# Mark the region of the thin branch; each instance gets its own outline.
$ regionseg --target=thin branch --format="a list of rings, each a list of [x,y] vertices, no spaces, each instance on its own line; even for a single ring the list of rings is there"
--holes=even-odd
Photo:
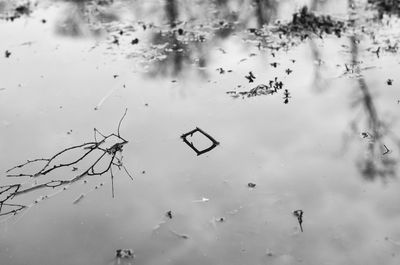
[[[110,168],[111,179],[112,191],[112,198],[114,198],[114,178],[112,170],[112,168]]]
[[[33,174],[24,173],[8,174],[7,177],[35,177],[35,178],[55,172],[59,169],[75,165],[80,162],[84,161],[94,151],[100,151],[96,160],[89,165],[86,170],[68,180],[61,180],[53,179],[44,183],[39,184],[25,188],[21,188],[28,183],[21,183],[10,185],[0,186],[0,216],[11,214],[15,214],[34,204],[28,206],[19,204],[9,203],[15,197],[22,194],[28,193],[32,191],[44,189],[54,189],[58,187],[63,187],[63,190],[59,189],[57,193],[67,189],[68,185],[73,183],[87,176],[100,176],[108,172],[111,174],[112,188],[112,197],[114,198],[115,194],[114,189],[114,180],[113,165],[119,169],[123,168],[127,175],[133,180],[133,178],[123,164],[122,157],[118,158],[117,154],[122,153],[124,145],[129,142],[120,136],[120,130],[121,124],[127,113],[127,108],[118,123],[117,134],[113,133],[105,135],[94,127],[94,142],[90,142],[68,147],[49,158],[42,158],[31,160],[11,168],[6,173],[10,173],[18,169],[24,169],[26,166],[36,162],[45,162],[43,166]],[[69,162],[54,163],[57,158],[64,154],[77,149],[86,150],[78,157]],[[117,142],[108,147],[106,145],[108,140],[114,137],[117,139]],[[4,206],[8,206],[14,208],[4,212]],[[99,140],[97,134],[101,135],[103,139]],[[75,203],[82,199],[80,196]],[[50,198],[47,195],[42,198]],[[96,170],[98,166],[100,170]],[[105,169],[102,168],[105,164]]]
[[[127,113],[127,110],[129,109],[126,108],[124,113],[122,117],[119,122],[117,131],[118,135],[119,137],[120,135],[120,127],[123,120]]]

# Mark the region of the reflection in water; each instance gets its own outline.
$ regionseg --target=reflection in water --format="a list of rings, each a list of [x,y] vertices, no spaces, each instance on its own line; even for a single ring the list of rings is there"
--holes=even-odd
[[[323,264],[330,261],[335,264],[366,264],[365,259],[376,258],[368,241],[389,253],[388,242],[376,244],[374,240],[388,236],[398,242],[399,212],[395,204],[398,200],[397,183],[382,192],[378,184],[368,191],[368,186],[357,178],[345,178],[354,172],[354,163],[332,158],[329,151],[314,148],[333,134],[332,144],[335,147],[337,142],[338,122],[347,124],[349,111],[338,108],[331,99],[327,102],[312,98],[307,77],[311,70],[304,67],[303,75],[296,75],[310,60],[308,50],[300,49],[301,54],[294,53],[293,72],[284,82],[293,94],[293,104],[276,105],[273,98],[252,98],[251,100],[234,102],[223,91],[239,83],[249,85],[244,77],[250,70],[257,79],[254,82],[261,82],[278,72],[283,75],[292,53],[276,53],[275,59],[281,65],[275,69],[256,55],[243,63],[236,63],[244,52],[256,50],[258,40],[251,42],[239,31],[245,27],[232,12],[232,1],[218,1],[222,5],[229,6],[226,16],[204,25],[210,33],[203,42],[191,21],[186,24],[179,21],[186,16],[182,1],[157,1],[150,5],[159,6],[164,22],[148,27],[145,38],[136,24],[130,24],[134,35],[124,29],[124,34],[118,35],[120,42],[117,50],[153,49],[146,37],[151,34],[150,43],[162,47],[163,61],[155,61],[151,70],[158,75],[181,75],[182,89],[195,90],[197,95],[184,100],[169,98],[169,78],[144,79],[137,72],[129,75],[126,79],[132,80],[116,92],[106,107],[93,112],[91,106],[99,101],[90,99],[107,90],[112,78],[110,72],[119,71],[132,61],[118,60],[116,56],[104,56],[104,60],[76,60],[76,67],[63,71],[53,84],[45,77],[41,83],[23,89],[2,91],[2,97],[13,104],[2,104],[2,120],[13,120],[13,126],[2,126],[6,135],[5,150],[11,151],[6,154],[4,164],[12,164],[27,151],[22,138],[25,138],[24,128],[42,128],[42,124],[49,124],[49,127],[30,134],[30,138],[42,139],[30,149],[43,151],[58,150],[54,145],[80,141],[82,134],[61,135],[65,127],[73,126],[74,132],[83,131],[79,121],[108,123],[111,117],[106,114],[126,104],[136,113],[129,119],[129,139],[132,139],[132,148],[126,150],[130,167],[138,169],[136,181],[129,185],[127,182],[115,181],[117,197],[109,201],[110,191],[96,192],[80,203],[70,200],[87,191],[88,184],[71,185],[74,188],[46,202],[29,213],[9,233],[1,233],[0,264],[123,264],[132,260],[117,260],[124,255],[118,254],[115,260],[115,250],[125,248],[128,258],[134,249],[137,255],[132,262],[134,264]],[[391,167],[384,164],[393,154],[383,155],[382,144],[394,148],[388,140],[386,125],[365,79],[357,80],[357,90],[361,97],[357,106],[362,109],[362,118],[355,120],[357,134],[366,130],[367,158],[362,157],[358,166],[366,179],[386,178],[394,174],[383,172]],[[198,158],[178,138],[184,129],[194,123],[211,128],[212,135],[221,140],[222,146]],[[220,76],[214,69],[215,84],[204,86],[183,74],[189,64],[196,63],[197,66],[215,65],[215,68],[233,69],[233,75]],[[97,16],[87,14],[90,1],[67,3],[77,8],[79,14],[68,14],[84,26],[81,30],[78,25],[72,32],[86,32],[87,20],[97,21]],[[215,46],[226,35],[218,33],[228,24],[236,36],[228,39],[220,46],[230,52],[237,47],[240,51],[226,56],[218,56],[212,62],[208,56]],[[256,3],[251,0],[253,8],[242,12],[257,22]],[[35,76],[49,70],[43,62],[29,79],[36,83]],[[30,252],[32,247],[25,238],[41,238],[37,248]],[[353,50],[353,64],[363,55],[355,45]],[[335,99],[346,100],[340,89],[334,91]],[[43,87],[57,87],[43,97]],[[322,50],[315,44],[315,59],[321,56]],[[107,158],[121,148],[108,148]],[[46,107],[38,117],[35,111],[39,105]],[[49,190],[62,182],[47,182]],[[138,38],[134,46],[123,40]],[[376,210],[380,205],[388,205],[388,211]],[[328,109],[335,117],[328,120],[325,114]],[[74,76],[78,82],[60,82]],[[76,173],[76,169],[68,169],[66,176]],[[115,22],[114,29],[119,31],[123,26]],[[1,59],[0,66],[14,61]],[[378,257],[390,264],[391,257]],[[43,52],[43,57],[51,57],[56,54]],[[274,18],[260,18],[258,24]],[[52,249],[43,256],[40,249]],[[63,99],[54,98],[54,93],[59,93]],[[95,55],[103,55],[103,51],[95,50]],[[81,56],[68,49],[69,55]],[[20,118],[25,115],[35,123]],[[29,96],[37,93],[40,100]],[[62,104],[64,109],[52,111]],[[4,188],[6,193],[16,186]],[[23,137],[18,138],[18,132],[23,131]],[[264,29],[253,29],[256,34]],[[42,122],[31,118],[42,117]],[[26,34],[25,29],[16,32]]]
[[[378,178],[385,180],[396,176],[396,170],[398,163],[391,153],[391,147],[386,145],[387,142],[394,143],[394,146],[398,147],[398,139],[391,133],[389,124],[380,118],[372,95],[365,79],[361,72],[362,70],[359,55],[359,42],[357,36],[353,34],[348,37],[351,44],[351,60],[350,67],[346,66],[348,70],[354,72],[357,76],[357,84],[360,94],[359,99],[354,107],[361,106],[363,115],[357,117],[351,122],[352,134],[361,135],[364,141],[367,142],[367,146],[365,155],[359,155],[356,165],[364,179],[372,181]],[[326,86],[326,80],[324,80],[322,73],[322,69],[319,64],[315,69],[314,74],[313,84],[319,91]],[[321,54],[315,40],[311,39],[309,41],[314,61],[321,62]],[[315,10],[322,7],[327,2],[320,2],[313,0],[310,7]],[[354,5],[353,1],[349,1],[349,8],[353,16],[357,16],[353,9]],[[356,29],[355,19],[351,19],[351,26]]]
[[[169,24],[170,30],[162,31],[155,33],[152,38],[152,45],[160,45],[164,48],[161,54],[164,58],[155,62],[152,66],[151,75],[177,76],[184,70],[186,65],[196,64],[197,66],[201,68],[206,66],[206,49],[203,47],[201,35],[199,39],[193,37],[194,35],[189,32],[187,32],[182,28],[177,28],[177,21],[179,14],[178,8],[175,0],[166,0],[165,5],[165,12]],[[197,58],[193,58],[193,54],[197,54]],[[188,40],[189,36],[193,39]]]
[[[277,11],[277,7],[278,3],[274,0],[253,0],[256,8],[255,12],[256,14],[258,27],[260,28],[267,24],[274,21]]]
[[[176,2],[175,0],[166,0],[165,7],[165,11],[167,16],[168,22],[171,28],[174,28],[176,25],[176,21],[178,17],[178,12]]]
[[[63,16],[58,22],[56,26],[56,32],[61,35],[72,37],[97,36],[102,32],[102,24],[118,20],[118,17],[114,13],[109,10],[112,3],[112,1],[99,1],[97,2],[89,0],[74,0],[72,1],[66,1],[68,4],[64,11]]]
[[[389,128],[389,124],[380,119],[372,96],[370,90],[364,77],[360,76],[358,79],[358,87],[361,92],[361,98],[357,103],[362,105],[366,118],[366,128],[369,132],[365,138],[369,138],[366,156],[358,161],[357,165],[363,177],[367,180],[373,180],[379,177],[385,179],[389,177],[395,177],[396,173],[397,161],[388,154],[388,150],[385,150],[386,145],[384,143],[384,139],[387,139],[387,135]],[[360,74],[359,53],[358,45],[355,36],[351,36],[350,41],[352,45],[352,64],[356,66],[356,72]]]
[[[389,177],[395,177],[396,173],[397,162],[389,153],[384,142],[386,140],[396,140],[394,139],[388,139],[388,134],[390,130],[389,124],[380,118],[368,85],[363,75],[361,75],[359,52],[359,46],[357,37],[354,33],[349,39],[351,46],[351,65],[355,67],[355,71],[358,76],[357,81],[358,87],[361,93],[360,98],[356,103],[362,106],[363,110],[365,123],[364,127],[369,132],[363,132],[363,138],[368,140],[368,145],[365,157],[360,157],[357,163],[357,166],[364,179],[372,181],[379,177],[386,180]],[[363,117],[359,117],[358,119],[353,121],[353,128],[357,129],[357,124],[363,121]],[[354,1],[349,1],[349,8],[351,11],[354,6]],[[349,22],[355,26],[355,21],[354,19]]]

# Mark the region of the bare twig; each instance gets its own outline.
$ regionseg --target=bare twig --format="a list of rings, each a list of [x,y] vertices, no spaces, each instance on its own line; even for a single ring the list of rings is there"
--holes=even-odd
[[[119,122],[117,131],[118,135],[119,137],[120,135],[120,126],[123,120],[127,113],[127,110],[129,109],[126,108],[124,113],[122,117]]]
[[[69,147],[57,153],[49,158],[42,158],[31,160],[13,167],[6,171],[8,177],[26,177],[37,178],[57,171],[62,168],[73,166],[73,173],[77,170],[76,164],[85,160],[91,154],[95,154],[94,151],[101,151],[97,158],[82,172],[67,180],[53,179],[44,183],[34,185],[29,187],[23,188],[24,183],[19,183],[11,185],[0,186],[0,216],[14,213],[15,214],[29,206],[19,204],[9,203],[16,196],[36,190],[48,188],[64,187],[63,190],[67,189],[67,186],[87,176],[100,176],[108,172],[111,174],[112,188],[112,196],[114,199],[114,185],[113,181],[114,177],[112,167],[117,166],[120,170],[122,167],[129,177],[133,180],[133,178],[123,164],[122,159],[117,157],[117,153],[122,153],[124,145],[129,142],[120,136],[120,130],[121,124],[127,113],[127,108],[118,123],[117,134],[113,133],[106,135],[102,134],[98,129],[94,128],[94,142],[89,142]],[[55,160],[60,158],[60,156],[74,150],[83,150],[83,153],[79,157],[68,162],[55,163]],[[27,166],[37,162],[44,162],[40,169],[31,174],[22,172],[13,174],[17,169],[23,169]],[[106,165],[105,169],[97,170],[100,164],[104,164],[104,160]],[[12,210],[3,211],[3,206],[7,206]],[[108,141],[117,141],[113,145],[109,146]],[[79,197],[74,203],[78,202],[84,197]],[[100,135],[102,138],[98,139]]]

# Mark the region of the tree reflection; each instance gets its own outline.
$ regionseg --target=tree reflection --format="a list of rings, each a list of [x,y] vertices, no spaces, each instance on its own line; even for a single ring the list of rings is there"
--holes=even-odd
[[[369,138],[368,144],[365,157],[360,158],[357,165],[363,177],[367,180],[373,181],[378,177],[385,179],[389,177],[395,177],[396,173],[397,161],[388,154],[388,150],[384,150],[386,146],[384,142],[386,140],[392,140],[388,138],[389,124],[380,119],[372,96],[370,90],[364,77],[361,75],[357,80],[357,84],[361,93],[360,100],[356,103],[361,106],[364,111],[365,117],[365,128],[370,132],[366,138]],[[356,72],[360,74],[359,57],[359,50],[355,36],[351,36],[350,41],[352,44],[352,64],[356,66]],[[354,121],[356,125],[363,118],[357,118],[359,119]]]
[[[356,80],[357,90],[359,95],[353,106],[357,109],[359,109],[361,114],[356,116],[351,122],[352,134],[361,135],[362,139],[366,144],[363,154],[359,154],[356,163],[357,168],[364,179],[372,182],[378,178],[385,180],[395,177],[398,163],[391,153],[391,146],[400,147],[398,138],[391,132],[389,123],[380,117],[375,104],[374,99],[367,82],[362,74],[360,59],[359,42],[356,32],[349,36],[351,59],[349,70],[356,74]],[[318,88],[326,87],[325,82],[321,73],[321,67],[315,67],[313,84]],[[319,61],[321,54],[314,39],[309,40],[311,52],[315,61]],[[348,3],[348,7],[351,13],[350,27],[357,28],[356,19],[357,14],[352,9],[354,6],[354,1],[350,0]],[[311,8],[315,10],[322,7],[326,3],[315,0],[311,2]]]
[[[194,35],[177,26],[183,24],[178,21],[179,12],[176,0],[165,0],[164,11],[169,25],[169,29],[164,31],[159,31],[152,36],[152,44],[158,46],[164,44],[161,56],[162,59],[155,61],[150,72],[151,75],[178,76],[186,67],[184,66],[193,64],[201,68],[206,66],[207,61],[205,49],[203,47],[202,41],[201,37],[196,39],[196,37],[190,40],[188,39]],[[193,58],[195,53],[198,58]]]
[[[106,22],[117,20],[117,16],[109,11],[104,11],[114,2],[109,0],[100,1],[86,0],[66,0],[63,2],[67,2],[69,6],[65,10],[62,18],[58,22],[56,26],[56,32],[61,35],[65,36],[74,37],[80,37],[89,35],[96,36],[100,34],[101,27],[95,25],[100,25]]]
[[[259,28],[263,27],[263,26],[268,24],[276,18],[277,8],[278,3],[274,0],[253,0],[255,7],[255,14],[257,18],[257,23]]]
[[[385,141],[396,142],[397,140],[390,132],[389,124],[380,118],[374,102],[374,100],[367,83],[361,72],[359,60],[359,49],[358,40],[356,34],[352,34],[349,38],[351,46],[351,63],[358,75],[357,82],[357,87],[361,93],[359,99],[356,103],[356,107],[361,106],[365,117],[358,117],[352,122],[356,130],[357,128],[357,124],[364,122],[364,126],[368,132],[364,132],[363,138],[368,138],[368,143],[365,156],[358,159],[357,166],[364,179],[372,181],[379,177],[379,178],[386,179],[390,177],[395,177],[396,173],[397,161],[389,153],[385,144]],[[354,5],[353,1],[349,1],[350,11]],[[356,19],[353,19],[351,23],[355,23]]]

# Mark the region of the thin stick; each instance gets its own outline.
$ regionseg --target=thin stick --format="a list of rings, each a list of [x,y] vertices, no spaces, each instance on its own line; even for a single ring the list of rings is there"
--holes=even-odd
[[[113,182],[114,177],[112,172],[112,168],[110,169],[111,177],[112,191],[112,198],[114,198],[114,180]]]
[[[118,136],[120,136],[120,127],[123,120],[127,113],[127,110],[129,109],[126,108],[124,113],[122,117],[119,122],[117,132]]]

